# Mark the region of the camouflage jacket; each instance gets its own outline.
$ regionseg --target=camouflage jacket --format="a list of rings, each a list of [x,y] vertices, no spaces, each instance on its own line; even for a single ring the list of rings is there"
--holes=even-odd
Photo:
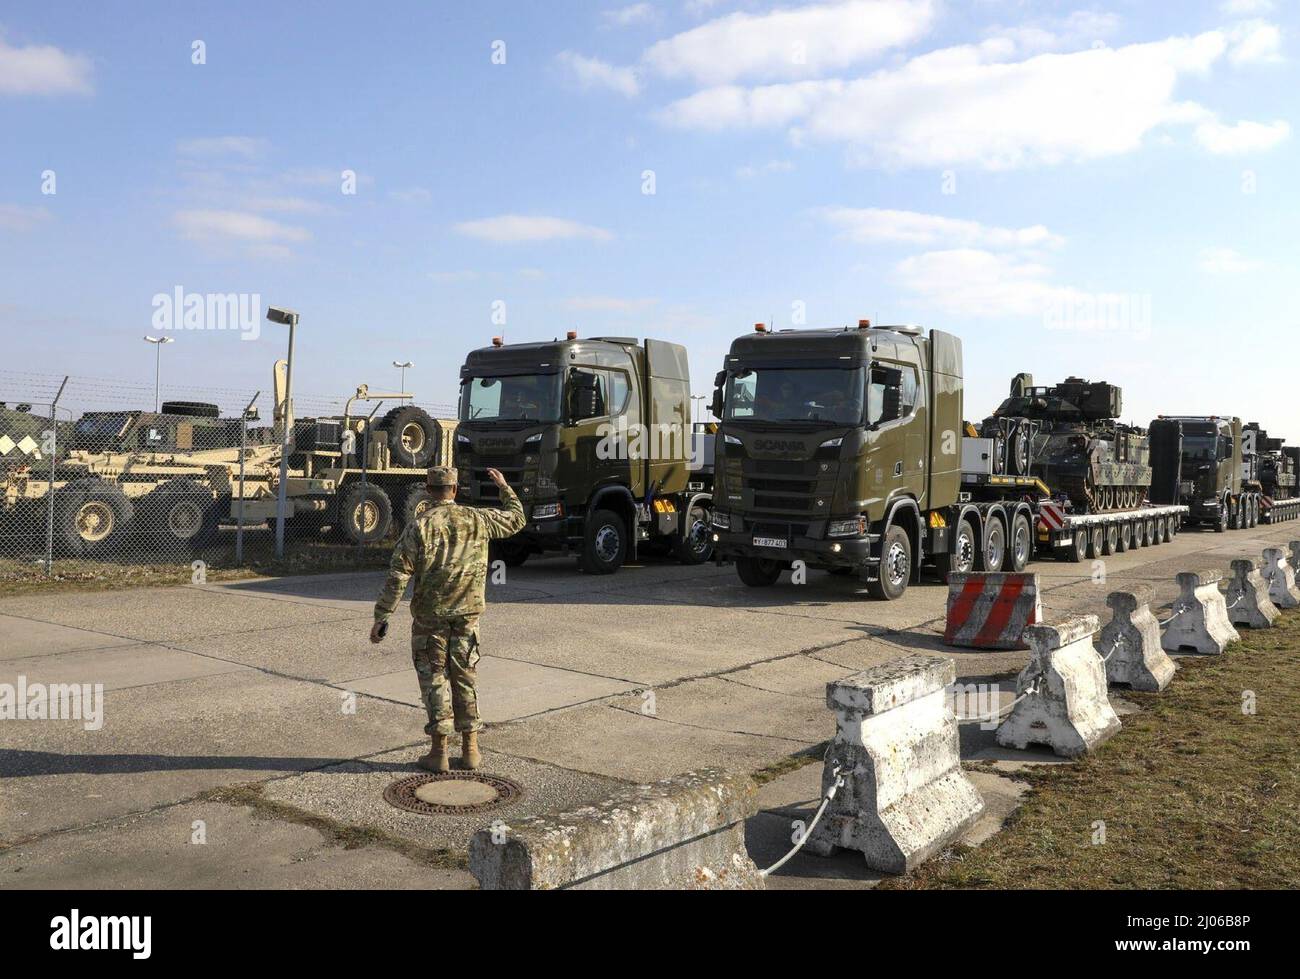
[[[522,505],[513,490],[506,488],[501,491],[505,509],[501,510],[462,506],[452,502],[436,503],[420,518],[406,527],[393,553],[387,580],[375,607],[375,621],[386,620],[399,604],[409,579],[416,579],[410,608],[416,621],[478,613],[484,611],[488,540],[510,537],[522,529],[526,522]]]

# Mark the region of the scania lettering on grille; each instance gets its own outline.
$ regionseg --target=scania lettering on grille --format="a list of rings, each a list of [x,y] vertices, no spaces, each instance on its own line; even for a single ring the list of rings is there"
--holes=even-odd
[[[777,452],[796,451],[806,451],[806,445],[800,441],[765,439],[757,439],[752,444],[754,449],[761,451]]]

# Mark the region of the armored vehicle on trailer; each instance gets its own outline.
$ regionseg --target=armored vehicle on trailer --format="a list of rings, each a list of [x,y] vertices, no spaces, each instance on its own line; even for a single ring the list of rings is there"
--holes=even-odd
[[[498,337],[491,346],[470,351],[461,370],[461,392],[455,456],[460,478],[459,499],[474,503],[492,503],[500,497],[485,470],[498,468],[521,498],[529,522],[523,531],[493,549],[509,565],[519,565],[533,553],[574,552],[585,573],[610,574],[641,551],[667,550],[685,564],[707,561],[713,550],[709,532],[712,460],[701,456],[709,434],[693,431],[688,363],[685,348],[668,342],[619,337],[580,338],[572,331],[561,341],[504,345]]]
[[[1031,374],[1019,374],[1012,383],[1011,396],[981,425],[981,437],[992,438],[1004,445],[1008,474],[1038,476],[1053,494],[1068,501],[1071,512],[1086,514],[1134,509],[1146,499],[1152,475],[1148,441],[1144,430],[1116,423],[1122,412],[1122,391],[1118,386],[1071,377],[1052,387],[1034,387]]]

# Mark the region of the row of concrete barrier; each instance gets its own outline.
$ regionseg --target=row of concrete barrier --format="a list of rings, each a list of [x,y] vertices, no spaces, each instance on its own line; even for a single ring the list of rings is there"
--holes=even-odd
[[[995,736],[1000,745],[1021,749],[1040,744],[1067,758],[1091,752],[1122,726],[1108,698],[1110,684],[1157,692],[1168,686],[1177,668],[1169,653],[1221,654],[1239,636],[1235,627],[1269,628],[1284,608],[1300,607],[1293,563],[1300,566],[1300,541],[1290,543],[1291,561],[1279,547],[1265,550],[1263,564],[1235,559],[1225,592],[1219,569],[1178,573],[1179,595],[1167,620],[1157,620],[1148,585],[1110,593],[1111,621],[1099,630],[1096,615],[1073,615],[1056,624],[1042,624],[1037,580],[1008,583],[1006,574],[952,576],[949,609],[959,615],[986,614],[981,627],[944,630],[960,640],[983,634],[1004,649],[1010,629],[1029,644],[1029,662],[1017,678],[1015,697]],[[948,693],[956,681],[953,659],[917,653],[827,684],[826,702],[836,718],[836,731],[824,758],[821,804],[812,825],[795,842],[810,852],[826,856],[841,849],[861,852],[870,869],[903,874],[955,841],[984,812],[982,797],[961,768],[957,719]],[[626,790],[600,804],[484,829],[470,841],[470,868],[484,889],[762,888],[765,878],[745,850],[744,824],[757,810],[757,787],[748,776],[705,770]]]

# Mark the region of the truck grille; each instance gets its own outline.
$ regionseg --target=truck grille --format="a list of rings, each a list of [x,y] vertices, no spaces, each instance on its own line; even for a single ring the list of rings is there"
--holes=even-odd
[[[812,509],[810,496],[775,496],[754,494],[754,508],[760,510],[774,510],[806,512]]]
[[[483,500],[500,500],[500,493],[498,488],[489,477],[485,468],[481,469],[475,467],[472,471],[472,488],[475,492],[472,498]],[[512,489],[518,494],[521,490],[524,467],[520,465],[508,465],[498,464],[493,467],[499,469]]]

